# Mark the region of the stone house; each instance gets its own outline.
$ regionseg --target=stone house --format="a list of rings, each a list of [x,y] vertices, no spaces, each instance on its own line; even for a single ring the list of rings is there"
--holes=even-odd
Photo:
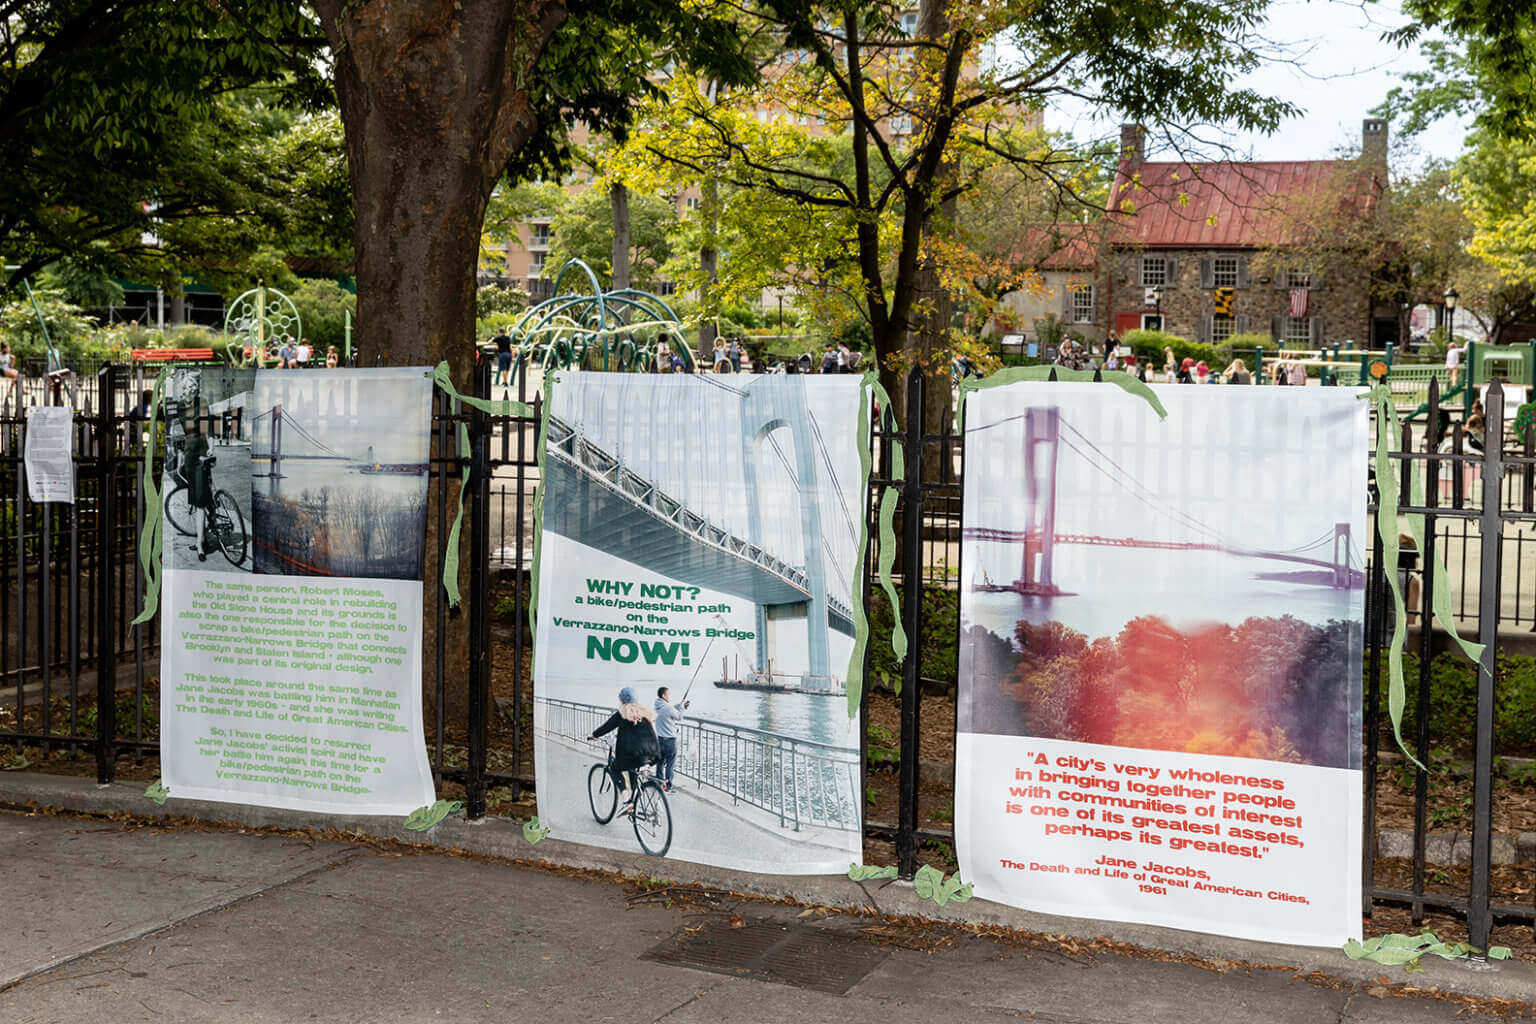
[[[1376,342],[1381,318],[1396,324],[1395,310],[1373,310],[1369,268],[1344,258],[1329,258],[1325,274],[1315,246],[1305,246],[1297,209],[1345,206],[1359,216],[1372,217],[1386,180],[1386,123],[1378,119],[1364,120],[1361,160],[1218,162],[1203,164],[1146,161],[1144,129],[1130,124],[1122,128],[1121,157],[1108,203],[1108,246],[1098,279],[1107,325],[1119,330],[1159,329],[1207,344],[1221,344],[1237,333],[1263,333],[1279,341],[1282,347],[1315,349],[1325,345]]]
[[[1099,267],[1104,256],[1102,224],[1033,225],[1024,229],[1010,256],[1014,265],[1032,270],[1030,286],[1004,295],[1000,304],[1017,324],[1017,332],[1032,340],[1040,339],[1042,326],[1049,321],[1060,324],[1065,332],[1075,332],[1090,342],[1102,341],[1107,329],[1104,293],[1099,283]]]

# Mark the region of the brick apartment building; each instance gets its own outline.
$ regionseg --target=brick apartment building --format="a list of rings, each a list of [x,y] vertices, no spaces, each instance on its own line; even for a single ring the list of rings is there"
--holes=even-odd
[[[1348,198],[1359,216],[1374,217],[1378,198],[1387,184],[1385,120],[1364,120],[1361,160],[1337,160],[1188,163],[1146,161],[1144,131],[1138,126],[1123,126],[1120,161],[1108,205],[1107,254],[1088,295],[1071,298],[1073,309],[1103,311],[1096,335],[1111,326],[1118,330],[1160,329],[1204,343],[1219,344],[1237,333],[1263,333],[1290,347],[1313,348],[1351,340],[1360,345],[1392,339],[1377,337],[1396,325],[1396,310],[1372,308],[1369,267],[1329,258],[1327,272],[1299,254],[1295,208],[1322,208]],[[1288,246],[1299,255],[1287,259]]]

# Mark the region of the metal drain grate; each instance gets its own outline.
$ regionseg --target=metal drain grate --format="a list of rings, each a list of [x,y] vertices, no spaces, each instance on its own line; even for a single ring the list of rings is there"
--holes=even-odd
[[[886,959],[890,952],[862,938],[794,924],[758,920],[733,928],[728,920],[708,920],[697,932],[681,931],[641,955],[641,959],[733,976],[780,983],[834,995],[843,995]]]

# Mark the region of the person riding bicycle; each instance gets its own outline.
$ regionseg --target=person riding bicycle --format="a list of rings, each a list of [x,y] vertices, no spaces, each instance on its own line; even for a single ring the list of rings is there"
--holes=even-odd
[[[209,453],[209,444],[202,432],[198,405],[192,405],[183,420],[184,436],[180,471],[187,484],[188,503],[193,510],[200,510],[203,514],[194,516],[196,525],[197,547],[200,560],[213,550],[206,528],[214,512],[214,489],[212,475],[214,460]]]
[[[643,766],[656,764],[660,759],[660,747],[653,725],[655,714],[652,710],[637,703],[634,690],[625,686],[619,693],[620,708],[587,738],[592,741],[613,730],[618,729],[613,758],[610,768],[616,786],[623,790],[627,780],[630,792],[625,811],[631,810],[639,788],[637,769]]]

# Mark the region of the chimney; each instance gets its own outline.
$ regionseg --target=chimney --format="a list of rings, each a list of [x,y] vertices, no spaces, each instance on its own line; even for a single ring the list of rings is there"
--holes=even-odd
[[[1129,172],[1134,173],[1139,169],[1145,158],[1145,129],[1140,124],[1123,124],[1121,128],[1120,161],[1125,164]]]
[[[1365,161],[1385,167],[1387,163],[1388,147],[1388,121],[1380,118],[1367,118],[1362,121],[1362,157]]]

